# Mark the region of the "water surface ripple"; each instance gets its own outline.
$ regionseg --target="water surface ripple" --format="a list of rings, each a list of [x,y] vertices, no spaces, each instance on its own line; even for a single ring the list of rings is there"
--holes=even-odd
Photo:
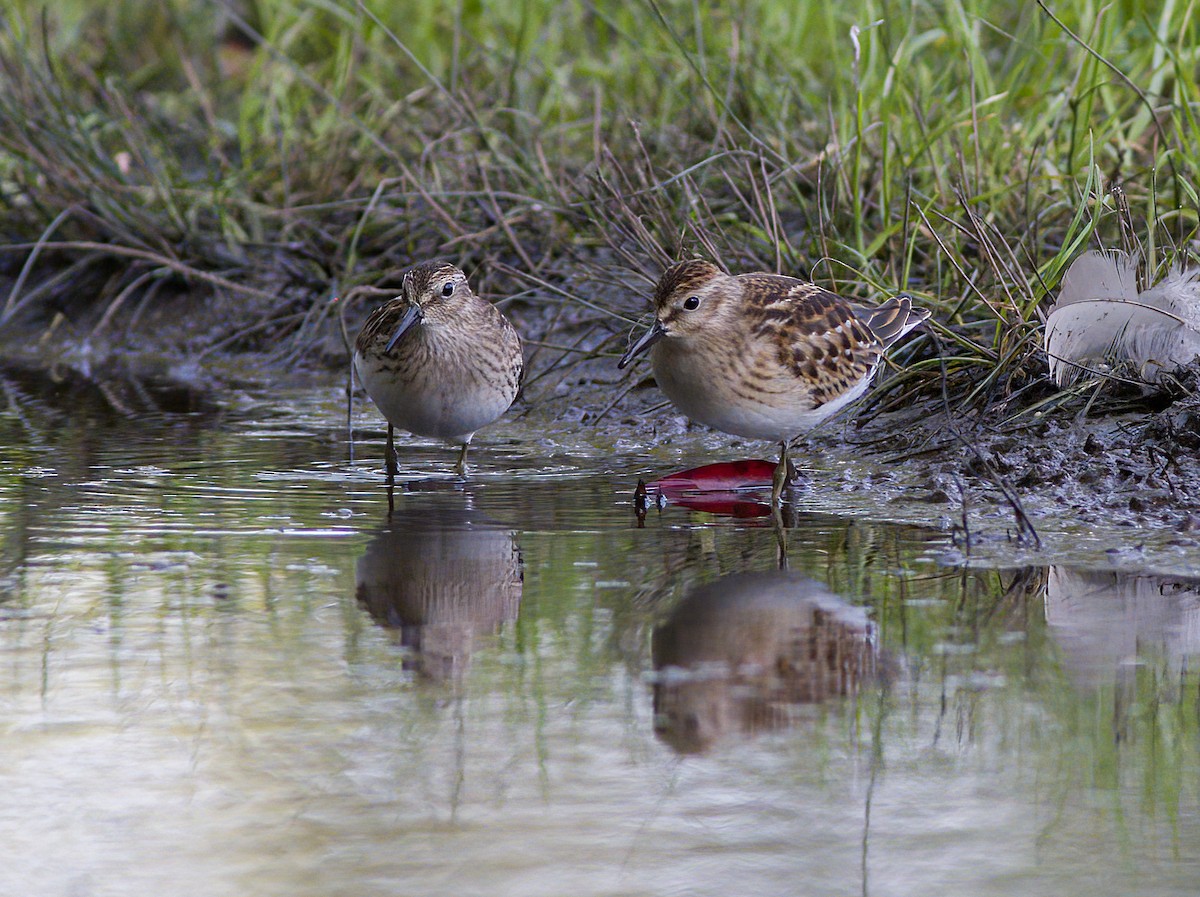
[[[453,451],[424,440],[407,445],[391,519],[381,477],[382,432],[363,409],[365,435],[350,461],[336,389],[218,404],[174,397],[167,407],[134,407],[77,389],[70,399],[11,382],[0,418],[0,833],[0,893],[51,895],[546,895],[1058,895],[1063,893],[1193,895],[1200,889],[1200,724],[1197,715],[1200,585],[1185,579],[1077,565],[951,566],[956,550],[944,532],[805,513],[787,533],[786,571],[770,526],[670,507],[637,524],[630,505],[634,482],[659,456],[612,457],[583,439],[538,443],[526,421],[508,421],[479,436],[472,483],[449,482]]]

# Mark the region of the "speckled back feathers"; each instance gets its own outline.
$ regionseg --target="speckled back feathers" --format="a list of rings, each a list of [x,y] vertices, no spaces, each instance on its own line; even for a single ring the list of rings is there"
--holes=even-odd
[[[766,272],[727,276],[710,262],[694,259],[675,264],[663,274],[653,297],[659,318],[668,328],[684,314],[676,302],[680,295],[707,289],[718,294],[706,300],[723,302],[730,308],[715,319],[725,331],[723,339],[730,347],[740,342],[742,352],[751,348],[764,353],[811,385],[813,408],[838,396],[872,373],[887,347],[927,318],[929,312],[914,308],[908,295],[897,296],[878,308],[857,308],[841,296],[806,281]],[[733,317],[741,318],[736,328],[731,327]]]
[[[654,292],[655,311],[662,338],[654,343],[651,356],[659,384],[676,405],[690,417],[737,435],[783,439],[802,433],[863,393],[888,346],[929,316],[926,311],[914,309],[908,296],[898,297],[875,309],[858,308],[842,297],[806,281],[769,273],[726,275],[710,262],[689,259],[667,269]]]

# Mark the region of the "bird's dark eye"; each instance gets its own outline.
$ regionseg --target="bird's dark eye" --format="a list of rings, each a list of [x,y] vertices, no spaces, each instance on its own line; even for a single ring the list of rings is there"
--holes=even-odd
[[[683,301],[683,308],[687,310],[693,310],[699,307],[701,301],[699,297],[695,296],[690,296]]]
[[[447,282],[442,288],[441,293],[443,297],[448,297],[452,295],[454,291],[455,287],[454,282]]]

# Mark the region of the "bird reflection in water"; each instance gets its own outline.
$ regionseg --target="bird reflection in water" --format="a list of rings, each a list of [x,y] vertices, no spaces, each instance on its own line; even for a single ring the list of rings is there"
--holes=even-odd
[[[726,734],[737,732],[747,734],[790,726],[803,715],[803,706],[857,693],[862,681],[876,671],[872,627],[863,609],[849,605],[816,582],[798,575],[781,572],[731,575],[691,591],[664,624],[655,630],[652,643],[655,726],[660,737],[680,753],[704,752]]]
[[[1064,667],[1079,686],[1090,687],[1120,681],[1145,663],[1161,664],[1177,675],[1188,667],[1188,660],[1200,654],[1200,580],[1121,572],[1051,566],[1047,573],[1045,599],[1046,621],[1063,653]]]
[[[388,525],[373,538],[356,566],[356,598],[380,626],[398,631],[400,644],[412,651],[406,666],[430,680],[441,681],[456,679],[465,671],[478,638],[492,634],[517,617],[523,586],[522,560],[512,531],[492,524],[476,513],[459,509],[429,508],[392,514]]]

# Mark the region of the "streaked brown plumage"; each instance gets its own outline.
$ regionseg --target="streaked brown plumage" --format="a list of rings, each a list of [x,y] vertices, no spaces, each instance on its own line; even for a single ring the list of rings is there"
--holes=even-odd
[[[773,499],[777,503],[785,472],[787,445],[865,393],[887,347],[930,316],[927,311],[913,308],[910,297],[899,295],[877,308],[863,308],[813,284],[790,277],[764,273],[726,275],[710,262],[690,259],[668,268],[654,293],[655,323],[623,356],[618,367],[625,367],[635,356],[648,349],[659,387],[686,416],[731,434],[774,441],[782,446]]]
[[[435,437],[462,446],[456,470],[465,476],[467,448],[475,431],[499,418],[511,405],[519,390],[524,367],[520,340],[513,326],[495,307],[473,294],[462,271],[448,262],[432,261],[416,265],[404,275],[401,295],[373,311],[357,337],[354,359],[356,374],[373,401],[388,421],[388,471],[394,473],[393,427],[419,435]]]

